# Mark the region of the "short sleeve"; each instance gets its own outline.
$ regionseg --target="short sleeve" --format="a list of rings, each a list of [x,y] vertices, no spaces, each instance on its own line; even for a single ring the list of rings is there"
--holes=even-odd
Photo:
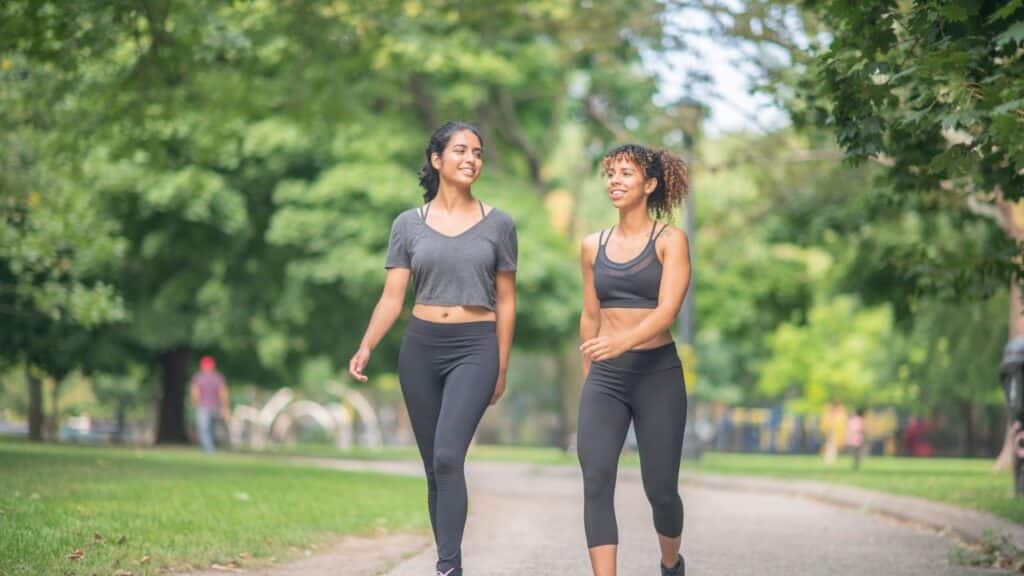
[[[410,268],[410,257],[408,247],[408,234],[403,216],[400,214],[393,222],[391,230],[386,258],[384,267],[387,269],[394,268]]]
[[[514,220],[508,218],[503,230],[500,241],[498,242],[496,271],[514,271],[517,269],[518,247],[517,233]]]

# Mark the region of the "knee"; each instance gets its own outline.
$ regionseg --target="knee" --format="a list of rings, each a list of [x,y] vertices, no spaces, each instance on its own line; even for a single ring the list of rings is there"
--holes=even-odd
[[[583,466],[584,493],[586,499],[598,499],[607,497],[611,497],[614,489],[616,474],[616,470],[615,466],[603,465],[594,465],[593,464]]]
[[[435,451],[433,461],[433,474],[437,477],[447,477],[461,472],[464,464],[464,456],[456,451],[441,449]]]
[[[677,485],[668,481],[663,483],[644,483],[645,492],[649,502],[655,510],[677,507],[681,501]]]

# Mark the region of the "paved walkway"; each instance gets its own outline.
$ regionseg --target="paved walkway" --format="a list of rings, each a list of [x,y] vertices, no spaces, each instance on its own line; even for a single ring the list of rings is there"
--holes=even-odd
[[[824,498],[792,496],[776,490],[749,490],[700,480],[682,484],[686,513],[684,543],[690,576],[794,575],[879,576],[1001,575],[1010,573],[949,565],[948,556],[957,543],[950,534],[852,507],[832,505]],[[582,494],[578,470],[571,467],[537,467],[519,464],[471,463],[466,467],[471,494],[471,512],[464,543],[464,570],[469,576],[589,575],[582,524]],[[620,531],[620,575],[625,576],[658,575],[656,541],[637,469],[622,469],[619,478],[616,506]],[[355,576],[421,576],[433,574],[434,550],[428,541],[421,552],[405,559],[354,572],[340,564],[335,571],[317,572],[316,576],[338,575]],[[340,462],[326,461],[321,464],[344,469],[376,470],[413,475],[421,474],[418,462]]]
[[[951,566],[947,558],[960,539],[998,519],[949,506],[854,489],[813,483],[699,475],[684,478],[682,490],[686,512],[684,543],[689,576],[1005,576],[1010,572]],[[470,492],[470,515],[464,542],[464,570],[468,576],[585,576],[590,575],[582,526],[582,487],[576,467],[540,467],[522,464],[472,462],[466,466]],[[395,534],[372,538],[346,538],[330,549],[298,561],[243,573],[259,576],[433,576],[434,550],[429,534]],[[619,475],[616,505],[620,534],[620,576],[658,575],[657,543],[637,469],[621,469]],[[420,476],[419,462],[383,462],[303,460],[326,467]],[[1005,522],[1011,538],[1017,540],[1024,528]],[[215,570],[198,573],[202,576],[224,575],[225,571]]]

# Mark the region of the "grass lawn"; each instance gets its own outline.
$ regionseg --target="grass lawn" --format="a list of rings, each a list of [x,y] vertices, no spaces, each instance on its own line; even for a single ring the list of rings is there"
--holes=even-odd
[[[1013,497],[1012,476],[1009,472],[995,473],[991,471],[992,459],[909,458],[874,457],[866,459],[859,471],[851,470],[851,459],[842,457],[833,465],[826,465],[818,455],[768,455],[708,453],[699,462],[683,461],[683,472],[774,477],[782,479],[802,479],[850,485],[885,492],[922,498],[989,512],[1024,525],[1024,500]],[[576,465],[576,459],[555,448],[474,445],[469,452],[469,460],[492,461],[516,461],[540,464]],[[378,451],[323,452],[325,456],[350,458],[383,459],[418,458],[415,449],[398,448]],[[627,452],[621,461],[624,466],[639,465],[636,452]]]
[[[284,559],[343,534],[429,528],[425,502],[425,483],[418,479],[333,471],[245,455],[223,454],[210,458],[188,449],[146,449],[57,446],[0,440],[0,576],[155,574],[165,569],[237,562],[244,566],[265,563],[271,558]],[[80,559],[68,559],[78,549],[84,554]]]
[[[918,458],[896,458],[876,457],[865,459],[859,472],[852,470],[850,458],[840,458],[834,465],[828,466],[817,456],[706,454],[699,463],[685,463],[683,469],[720,474],[766,476],[785,479],[802,479],[850,485],[890,493],[917,497],[989,512],[1024,525],[1024,499],[1014,498],[1012,476],[1010,472],[993,473],[991,469],[993,461],[988,459]]]

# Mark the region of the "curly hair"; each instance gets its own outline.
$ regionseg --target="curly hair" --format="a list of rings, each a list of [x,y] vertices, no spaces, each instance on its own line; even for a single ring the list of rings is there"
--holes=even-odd
[[[649,211],[653,213],[655,219],[668,218],[689,194],[688,168],[681,158],[667,151],[648,148],[638,144],[626,144],[609,151],[602,160],[601,165],[606,169],[621,158],[631,162],[640,168],[646,178],[655,178],[658,183],[654,191],[648,196],[647,205]]]
[[[433,167],[431,160],[433,154],[442,155],[452,136],[457,132],[466,131],[472,132],[480,141],[482,147],[483,139],[476,127],[468,123],[459,121],[447,121],[434,131],[429,140],[425,152],[425,161],[419,172],[419,184],[425,191],[423,196],[425,201],[429,202],[436,196],[439,185],[439,171]]]

